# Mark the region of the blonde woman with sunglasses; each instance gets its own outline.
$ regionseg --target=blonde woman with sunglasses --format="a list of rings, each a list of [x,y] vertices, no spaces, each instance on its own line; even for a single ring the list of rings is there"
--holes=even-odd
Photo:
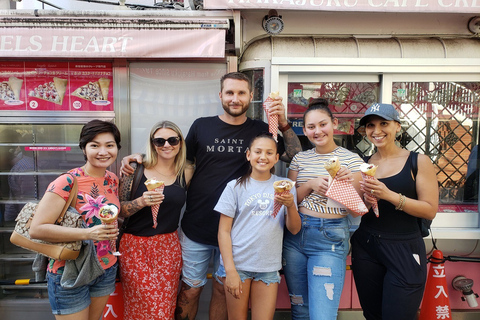
[[[186,199],[186,187],[192,175],[185,174],[186,162],[186,150],[183,136],[178,126],[169,121],[163,121],[154,125],[150,133],[145,156],[143,160],[144,169],[136,190],[131,191],[135,175],[122,178],[120,186],[121,215],[127,217],[120,243],[120,249],[121,278],[123,285],[125,309],[124,319],[173,319],[182,263],[181,249],[177,231],[182,207]],[[150,178],[165,182],[163,191],[148,190],[144,183]],[[141,170],[141,164],[136,169]]]

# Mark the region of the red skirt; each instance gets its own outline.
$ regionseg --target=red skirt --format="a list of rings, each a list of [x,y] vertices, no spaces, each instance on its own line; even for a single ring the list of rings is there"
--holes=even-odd
[[[181,248],[177,232],[149,237],[140,237],[129,234],[124,234],[120,242],[120,273],[123,286],[124,312],[124,320],[174,319],[174,314],[182,264]]]

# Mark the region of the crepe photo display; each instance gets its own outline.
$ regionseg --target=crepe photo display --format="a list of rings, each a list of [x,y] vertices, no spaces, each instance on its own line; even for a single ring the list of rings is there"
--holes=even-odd
[[[72,94],[74,96],[90,101],[104,101],[108,99],[109,88],[110,84],[110,79],[105,78],[101,78],[96,81],[90,82],[82,86],[77,88]]]
[[[9,81],[4,81],[0,83],[0,99],[5,101],[12,100],[19,100],[20,98],[20,93],[23,82],[23,79],[20,79],[12,76],[7,80]]]
[[[45,100],[60,105],[62,105],[66,90],[68,80],[56,77],[54,77],[52,81],[40,85],[29,92],[29,96]]]

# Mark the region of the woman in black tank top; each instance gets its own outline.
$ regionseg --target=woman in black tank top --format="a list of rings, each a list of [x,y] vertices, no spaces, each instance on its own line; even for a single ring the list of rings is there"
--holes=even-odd
[[[366,160],[377,167],[375,178],[361,183],[366,203],[378,203],[378,218],[372,209],[362,217],[359,228],[352,237],[352,269],[361,305],[366,319],[411,320],[416,319],[416,315],[422,299],[426,278],[426,258],[425,245],[419,229],[418,218],[424,218],[432,220],[435,216],[438,208],[438,186],[434,168],[429,158],[401,148],[395,143],[397,134],[401,129],[399,115],[392,104],[373,104],[360,120],[360,126],[364,125],[367,137],[375,146],[377,151]],[[418,156],[418,170],[414,170],[413,159]]]

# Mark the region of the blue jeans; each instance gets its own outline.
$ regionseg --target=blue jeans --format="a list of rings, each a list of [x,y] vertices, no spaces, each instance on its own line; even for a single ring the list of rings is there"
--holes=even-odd
[[[196,288],[203,287],[207,281],[207,272],[211,260],[213,257],[213,274],[218,282],[223,285],[223,284],[217,276],[216,278],[216,272],[220,264],[220,253],[219,248],[215,246],[198,243],[190,239],[181,230],[179,233],[179,237],[182,249],[182,257],[183,261],[182,270],[182,281],[191,287]]]
[[[278,271],[266,272],[253,272],[247,271],[237,270],[241,281],[245,282],[246,279],[250,279],[254,281],[260,281],[264,282],[267,286],[273,283],[280,283],[281,279],[280,275]],[[224,267],[221,263],[216,273],[216,278],[226,278],[226,272]]]
[[[48,293],[49,301],[52,309],[52,313],[56,315],[64,315],[73,314],[81,311],[90,305],[92,297],[99,297],[111,295],[115,290],[115,286],[118,264],[118,263],[105,270],[105,273],[88,284],[77,288],[69,289],[63,288],[60,283],[63,274],[55,274],[47,271]]]
[[[344,282],[346,266],[346,259],[349,248],[349,230],[347,218],[331,219],[317,218],[299,213],[303,224],[300,232],[295,235],[285,230],[283,249],[283,268],[291,303],[292,319],[333,320],[337,319],[337,313]]]

